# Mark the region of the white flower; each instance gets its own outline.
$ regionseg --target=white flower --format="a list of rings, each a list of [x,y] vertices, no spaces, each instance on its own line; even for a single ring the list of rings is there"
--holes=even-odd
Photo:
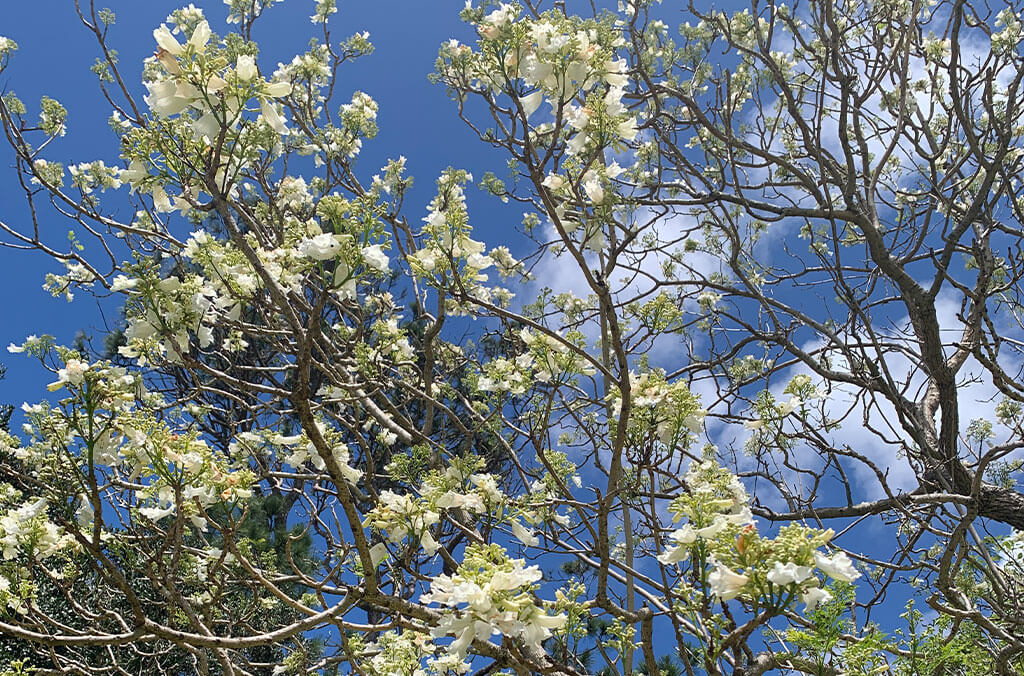
[[[220,124],[216,116],[213,111],[209,111],[193,122],[192,127],[196,140],[200,142],[204,137],[210,140],[216,139],[220,130]]]
[[[380,272],[384,272],[388,270],[389,263],[389,259],[387,255],[383,253],[380,245],[374,245],[361,248],[361,253],[366,264],[371,268]]]
[[[803,405],[803,400],[799,397],[793,396],[787,401],[779,405],[779,411],[782,416],[788,415]]]
[[[437,255],[433,250],[424,248],[426,249],[420,249],[410,256],[410,259],[415,260],[422,269],[427,272],[431,271],[435,268],[437,261]]]
[[[570,106],[566,109],[565,116],[566,120],[572,128],[581,131],[586,128],[589,122],[589,112],[585,107]]]
[[[566,145],[567,152],[571,155],[577,155],[581,153],[585,147],[590,137],[585,133],[578,133],[569,140]]]
[[[89,364],[76,359],[71,359],[66,363],[65,368],[58,370],[58,376],[61,382],[68,382],[74,385],[80,385],[84,379],[84,375],[89,369]]]
[[[341,244],[333,234],[329,233],[324,233],[301,241],[297,247],[297,251],[300,256],[317,260],[328,260],[333,258],[341,251]]]
[[[616,60],[610,60],[605,62],[606,73],[604,78],[608,85],[612,87],[625,87],[628,83],[628,74],[627,76],[628,65],[625,59],[620,58]]]
[[[175,507],[173,504],[166,508],[162,509],[154,507],[148,507],[140,508],[139,511],[142,515],[154,522],[172,514],[175,512]]]
[[[269,83],[264,87],[264,91],[267,96],[275,98],[287,96],[292,91],[292,86],[290,82],[282,81],[281,82]]]
[[[727,518],[720,514],[715,516],[711,524],[710,525],[696,530],[696,534],[702,538],[707,539],[713,538],[723,531],[730,521]]]
[[[480,253],[475,253],[467,256],[466,261],[467,266],[480,270],[490,267],[494,262],[491,257]]]
[[[533,86],[542,84],[549,88],[553,88],[557,83],[554,73],[554,69],[552,65],[545,62],[541,62],[535,55],[530,54],[520,61],[520,72],[527,84]]]
[[[831,557],[827,557],[818,552],[814,552],[814,558],[816,566],[824,573],[835,580],[851,582],[861,576],[860,572],[856,570],[852,562],[845,552],[838,552]]]
[[[161,24],[161,26],[153,31],[153,35],[159,47],[174,56],[178,56],[182,54],[183,50],[182,46],[173,36],[165,24]]]
[[[775,562],[773,568],[767,575],[767,579],[771,582],[778,585],[786,585],[796,583],[801,583],[810,577],[813,569],[809,566],[799,566],[792,562],[785,563]]]
[[[122,181],[127,181],[133,188],[137,188],[141,181],[148,176],[148,172],[144,163],[138,160],[133,160],[129,165],[128,169],[122,171],[120,177]]]
[[[712,593],[723,601],[731,600],[737,597],[741,592],[749,580],[747,576],[733,571],[722,564],[718,563],[714,571],[711,572],[708,578]]]
[[[638,134],[637,124],[635,118],[630,117],[616,125],[616,131],[617,135],[628,141],[634,140]]]
[[[549,174],[542,183],[543,186],[553,191],[562,188],[565,182],[563,177],[556,174]]]
[[[528,118],[536,111],[543,101],[543,94],[540,90],[532,94],[522,97],[520,100],[526,118]]]
[[[177,83],[172,80],[162,80],[160,81],[145,83],[149,94],[143,98],[147,104],[157,114],[165,117],[178,114],[185,110],[191,101],[189,95],[195,89],[185,83]]]
[[[515,9],[511,4],[503,3],[498,9],[494,10],[487,15],[484,20],[489,25],[499,29],[508,24],[511,19],[515,18],[516,14]]]
[[[657,557],[659,562],[665,565],[669,565],[686,559],[689,555],[689,545],[693,544],[696,540],[698,534],[691,524],[686,524],[681,528],[674,531],[669,537],[677,544],[674,548],[666,550],[665,552]]]
[[[512,520],[511,525],[514,536],[524,544],[528,546],[537,546],[539,543],[539,538],[517,520]]]
[[[597,205],[603,203],[606,195],[599,179],[595,177],[585,182],[583,186],[584,190],[591,201]]]
[[[384,542],[379,542],[370,549],[369,553],[372,565],[376,568],[388,554],[387,546]]]
[[[745,525],[754,523],[753,515],[749,507],[744,506],[740,511],[734,514],[724,515],[723,518],[726,522],[736,525]]]
[[[247,82],[253,79],[257,73],[254,56],[248,55],[240,55],[237,60],[236,67],[236,73],[241,81]]]
[[[188,44],[198,51],[203,48],[209,40],[211,36],[211,31],[207,21],[203,19],[196,27]]]
[[[436,552],[440,545],[433,537],[429,530],[424,530],[420,539],[420,543],[426,553],[431,556]]]
[[[832,596],[828,591],[817,587],[813,587],[805,591],[802,596],[802,600],[805,605],[805,612],[813,611],[820,603],[830,601]]]
[[[284,119],[281,116],[274,105],[268,101],[265,100],[261,102],[261,113],[262,117],[273,130],[280,134],[284,134],[287,130]]]

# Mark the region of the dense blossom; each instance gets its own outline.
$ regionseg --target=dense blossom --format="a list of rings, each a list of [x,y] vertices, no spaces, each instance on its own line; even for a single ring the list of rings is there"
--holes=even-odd
[[[1012,121],[1024,28],[1013,7],[964,23],[961,10],[889,1],[699,12],[675,30],[659,3],[630,0],[584,19],[562,3],[466,2],[467,41],[441,44],[434,73],[479,139],[502,152],[506,174],[446,168],[420,203],[403,154],[370,168],[356,161],[378,132],[379,103],[338,74],[348,61],[373,52],[367,32],[335,39],[336,0],[307,2],[316,39],[274,65],[251,38],[279,0],[226,0],[227,32],[193,4],[173,12],[156,30],[136,88],[105,44],[112,11],[89,18],[106,54],[94,69],[111,104],[118,161],[62,157],[79,124],[56,98],[43,97],[36,113],[7,93],[0,112],[34,220],[45,198],[75,225],[61,249],[38,227],[0,224],[19,247],[37,247],[60,261],[44,288],[71,301],[78,290],[119,296],[124,319],[99,357],[84,339],[72,349],[40,335],[9,346],[50,373],[49,399],[21,407],[20,433],[0,432],[0,622],[63,673],[335,673],[426,676],[472,673],[940,673],[974,662],[993,672],[1019,664],[1024,546],[1016,511],[1023,395],[1015,382],[1017,295],[1020,141],[1024,128]],[[936,620],[905,613],[909,630],[885,634],[858,612],[901,582],[925,590]],[[955,397],[962,383],[991,385],[994,416],[965,419]],[[862,534],[891,521],[895,555]],[[954,30],[930,31],[946,20],[970,33],[970,67]],[[475,189],[519,213],[477,211]],[[0,71],[7,75],[18,45],[0,36]],[[923,217],[942,224],[930,237],[907,224]],[[867,436],[839,437],[855,421]]]

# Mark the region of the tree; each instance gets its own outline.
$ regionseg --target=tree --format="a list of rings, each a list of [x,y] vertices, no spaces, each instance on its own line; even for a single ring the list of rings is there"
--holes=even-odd
[[[144,68],[145,103],[122,75],[105,36],[112,12],[80,11],[105,55],[96,70],[112,108],[124,167],[56,162],[66,111],[55,99],[43,99],[37,124],[14,95],[4,96],[0,118],[34,218],[47,201],[78,222],[77,238],[65,253],[34,229],[0,224],[13,241],[50,252],[66,269],[47,278],[55,295],[77,288],[123,292],[127,304],[121,366],[35,337],[11,348],[35,355],[55,373],[60,400],[28,409],[26,437],[3,442],[27,469],[17,480],[34,487],[29,500],[7,479],[0,525],[0,630],[65,674],[124,670],[118,647],[170,646],[191,659],[178,669],[204,673],[519,673],[854,674],[1022,673],[1024,667],[1021,447],[1024,431],[1020,320],[1022,27],[1018,6],[982,7],[958,0],[763,4],[732,13],[687,9],[687,23],[673,31],[667,8],[640,0],[583,15],[533,2],[465,7],[479,40],[442,44],[433,77],[450,92],[461,118],[508,163],[509,176],[484,175],[485,191],[525,208],[523,253],[476,240],[464,190],[474,179],[456,167],[441,174],[424,219],[404,207],[410,182],[400,158],[367,181],[354,161],[377,131],[375,101],[358,91],[338,107],[337,71],[372,48],[364,35],[331,42],[331,0],[316,0],[318,42],[271,74],[260,61],[251,28],[273,1],[231,0],[232,32],[220,38],[199,8],[178,10],[153,34],[159,50]],[[249,524],[266,514],[268,496],[288,502],[277,550],[256,547]],[[56,616],[37,600],[47,584],[65,592],[72,617]],[[83,598],[66,593],[82,578],[97,591]],[[132,205],[131,218],[116,218],[111,203]],[[1,40],[0,71],[16,47]]]

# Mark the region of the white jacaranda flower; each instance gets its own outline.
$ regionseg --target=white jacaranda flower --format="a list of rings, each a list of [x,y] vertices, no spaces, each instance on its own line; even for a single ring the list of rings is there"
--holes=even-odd
[[[216,75],[211,75],[209,79],[206,82],[205,89],[208,94],[215,94],[223,89],[227,86],[227,82],[222,78]]]
[[[809,566],[800,566],[792,562],[785,563],[775,562],[773,568],[767,575],[767,579],[774,584],[780,585],[797,584],[802,583],[811,576],[813,568]]]
[[[610,60],[605,62],[606,73],[604,77],[606,83],[611,87],[615,87],[624,88],[628,83],[628,65],[625,59],[621,58],[616,60]]]
[[[613,160],[605,168],[604,173],[608,179],[615,179],[625,171],[617,162]]]
[[[794,396],[778,406],[780,415],[785,416],[790,414],[802,406],[804,402],[800,397]]]
[[[420,267],[425,271],[433,271],[437,263],[437,254],[431,249],[424,248],[417,251],[409,257],[410,259],[415,260]]]
[[[174,514],[176,509],[174,504],[162,509],[155,507],[148,507],[140,508],[139,512],[148,519],[155,522],[167,516]]]
[[[361,248],[361,253],[367,266],[380,272],[384,272],[388,270],[389,262],[389,257],[382,252],[381,245],[373,245]]]
[[[625,113],[627,109],[622,102],[622,98],[626,92],[621,88],[613,87],[608,90],[603,99],[605,106],[605,112],[609,115],[616,116]]]
[[[192,127],[196,140],[200,140],[206,138],[211,140],[216,139],[219,134],[220,128],[220,124],[216,116],[213,111],[209,111],[193,122]]]
[[[196,27],[188,43],[193,49],[198,50],[202,49],[209,40],[212,34],[208,22],[203,19]]]
[[[440,545],[434,538],[428,529],[425,529],[420,539],[420,543],[426,553],[431,556],[436,553]]]
[[[124,275],[117,275],[114,279],[111,285],[111,292],[118,292],[131,289],[136,287],[138,283],[138,279],[128,277]]]
[[[686,524],[681,528],[676,530],[669,536],[677,545],[687,545],[692,544],[696,541],[697,533],[691,524]]]
[[[542,183],[543,186],[553,191],[562,188],[565,182],[564,178],[556,174],[549,174]]]
[[[165,117],[178,114],[185,110],[190,103],[189,93],[195,89],[186,83],[177,83],[171,79],[158,81],[145,83],[149,94],[143,98],[153,112]]]
[[[387,545],[383,542],[379,542],[372,547],[369,552],[371,562],[374,567],[378,566],[388,554]]]
[[[302,240],[297,247],[297,251],[300,256],[317,260],[328,260],[334,258],[341,250],[341,244],[333,234],[329,233],[323,233],[314,237]]]
[[[634,140],[638,134],[638,129],[636,120],[632,117],[630,117],[616,125],[616,134],[625,140],[630,141]]]
[[[732,600],[740,594],[749,580],[747,576],[733,571],[720,563],[716,563],[715,570],[710,573],[708,579],[712,593],[717,597],[724,601]]]
[[[713,538],[723,531],[729,523],[729,521],[724,515],[718,514],[713,519],[711,524],[702,528],[696,529],[696,534],[702,538],[707,539]]]
[[[79,385],[83,382],[85,373],[89,370],[89,364],[77,359],[71,359],[64,365],[66,366],[58,371],[58,377],[61,382],[66,382],[75,385]]]
[[[161,24],[161,26],[153,31],[153,36],[159,47],[174,56],[178,56],[182,54],[183,50],[183,46],[175,39],[165,24]]]
[[[18,49],[17,43],[13,40],[4,36],[0,36],[0,57]],[[1,581],[5,578],[0,578]]]
[[[552,635],[550,629],[559,629],[565,626],[568,619],[567,615],[562,614],[558,615],[548,615],[541,612],[534,612],[524,627],[521,634],[524,641],[530,645],[540,646],[542,642]]]
[[[540,61],[535,55],[529,53],[520,63],[519,70],[527,84],[533,86],[542,85],[549,88],[553,88],[557,83],[552,64]]]
[[[540,90],[532,94],[522,97],[520,100],[526,118],[529,118],[539,107],[543,101],[543,94]]]
[[[271,128],[279,134],[284,134],[287,130],[285,122],[281,115],[277,111],[276,106],[269,101],[261,101],[261,113],[262,117]]]
[[[596,205],[603,203],[605,196],[605,192],[599,178],[595,177],[586,181],[583,186],[584,190],[591,201]]]
[[[565,115],[565,119],[572,128],[581,131],[586,128],[589,123],[590,117],[590,111],[584,107],[570,105],[566,108]]]
[[[517,520],[513,520],[511,523],[511,527],[514,535],[519,541],[528,546],[536,546],[539,544],[539,540],[536,535]]]
[[[806,590],[802,595],[801,599],[805,605],[805,612],[813,611],[821,603],[826,603],[833,597],[828,591],[819,587],[813,587]]]
[[[45,513],[48,506],[48,500],[45,497],[36,499],[33,503],[24,505],[15,512],[18,520],[24,522],[37,517]]]
[[[284,81],[279,81],[281,82],[269,83],[264,87],[264,93],[269,97],[277,98],[286,96],[292,91],[292,86],[290,82]]]
[[[352,275],[352,270],[344,260],[339,260],[336,265],[335,276],[333,282],[335,292],[342,300],[352,300],[356,298],[357,294],[356,276]]]
[[[579,155],[584,149],[589,139],[588,133],[577,133],[567,142],[566,147],[567,150],[570,155]]]
[[[666,566],[687,559],[689,555],[689,546],[695,542],[697,537],[696,531],[691,524],[686,524],[681,528],[674,531],[669,537],[676,545],[672,548],[667,550],[657,557],[658,561]]]
[[[127,181],[133,189],[137,189],[142,180],[148,177],[148,172],[144,163],[139,160],[133,160],[129,165],[128,169],[121,171],[121,181]]]
[[[846,553],[839,551],[831,557],[827,557],[819,552],[814,552],[815,565],[824,573],[835,580],[850,582],[862,576],[856,569]]]
[[[82,494],[77,497],[78,507],[75,512],[75,519],[81,529],[89,529],[94,520],[95,512],[87,495]]]
[[[490,267],[494,262],[491,257],[480,253],[474,253],[467,256],[466,261],[467,266],[480,270]]]
[[[514,18],[516,13],[513,6],[504,2],[498,9],[492,11],[485,17],[484,22],[480,27],[480,33],[485,39],[492,40],[498,37],[502,28],[508,24],[510,20]]]
[[[726,522],[736,525],[743,525],[752,524],[754,521],[752,512],[748,506],[743,506],[739,511],[733,514],[727,514],[722,517]]]
[[[244,82],[251,81],[257,74],[257,70],[254,57],[251,55],[243,54],[238,57],[236,64],[236,72],[240,80]]]

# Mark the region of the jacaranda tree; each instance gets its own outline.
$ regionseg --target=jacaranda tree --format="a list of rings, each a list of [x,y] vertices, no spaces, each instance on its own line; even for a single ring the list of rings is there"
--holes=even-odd
[[[334,0],[316,0],[310,50],[275,68],[252,41],[254,23],[290,8],[276,0],[228,0],[228,25],[216,25],[191,4],[157,28],[141,86],[125,77],[107,35],[114,12],[74,3],[101,51],[95,71],[109,107],[120,164],[64,157],[60,139],[73,116],[54,96],[30,104],[7,92],[0,106],[7,151],[29,208],[0,220],[7,242],[48,252],[59,267],[45,281],[55,296],[79,291],[122,295],[125,323],[108,358],[36,335],[10,345],[55,373],[49,398],[23,408],[21,433],[0,433],[0,623],[7,673],[139,674],[737,674],[1024,674],[1024,455],[1023,22],[1011,0],[807,0],[790,5],[756,0],[739,11],[625,0],[615,10],[568,2],[468,3],[461,14],[478,39],[442,43],[432,77],[507,171],[475,178],[456,166],[440,175],[430,204],[411,203],[404,157],[371,171],[355,161],[377,132],[376,101],[339,83],[339,69],[373,49],[365,34],[333,39]],[[517,207],[518,232],[474,224],[465,191],[477,188]],[[0,73],[18,83],[17,45],[0,37]]]

